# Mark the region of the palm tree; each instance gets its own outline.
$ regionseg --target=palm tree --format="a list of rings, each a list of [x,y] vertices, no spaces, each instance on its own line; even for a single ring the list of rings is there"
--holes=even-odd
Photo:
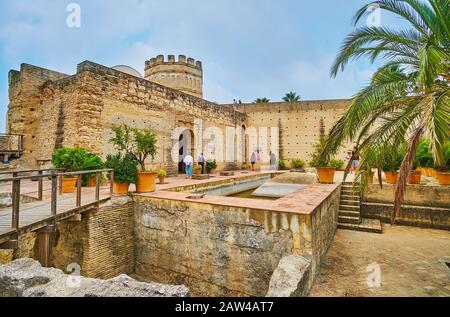
[[[429,0],[425,2],[418,0],[378,0],[363,7],[355,14],[354,21],[355,25],[364,17],[374,5],[398,16],[409,22],[410,27],[402,31],[380,26],[370,26],[358,28],[346,38],[331,70],[331,75],[336,76],[339,70],[343,70],[350,60],[368,56],[371,62],[382,60],[383,64],[374,74],[370,83],[353,97],[350,107],[342,118],[335,125],[322,152],[324,156],[333,155],[345,140],[355,140],[361,156],[361,170],[358,176],[360,180],[365,173],[371,172],[371,168],[380,168],[384,156],[407,140],[407,149],[402,161],[391,220],[393,224],[403,202],[408,176],[414,161],[416,150],[421,137],[425,135],[430,139],[430,146],[436,165],[441,166],[445,165],[443,147],[449,136],[450,98],[450,0]]]
[[[269,99],[265,98],[258,98],[253,102],[256,103],[269,103],[270,101]]]
[[[292,92],[287,93],[282,99],[283,101],[288,102],[296,102],[300,101],[301,97],[294,92],[290,91]]]

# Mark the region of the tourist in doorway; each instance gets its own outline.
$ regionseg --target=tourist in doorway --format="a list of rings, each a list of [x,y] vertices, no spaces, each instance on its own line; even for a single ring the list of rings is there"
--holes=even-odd
[[[185,163],[186,178],[188,179],[192,178],[193,170],[193,157],[189,154],[183,159],[184,165]]]
[[[201,174],[204,174],[205,160],[204,154],[202,152],[198,157],[198,163],[201,167]]]
[[[252,171],[255,171],[255,165],[257,160],[257,156],[255,152],[252,152],[250,160],[251,166]]]
[[[270,153],[270,161],[271,169],[273,170],[277,170],[277,162],[275,152],[274,154],[271,150]]]

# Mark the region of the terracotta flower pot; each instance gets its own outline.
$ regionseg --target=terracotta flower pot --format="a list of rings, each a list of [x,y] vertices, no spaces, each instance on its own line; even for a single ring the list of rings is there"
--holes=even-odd
[[[159,182],[160,184],[164,184],[165,182],[165,176],[158,176],[159,180]]]
[[[92,176],[88,178],[87,183],[87,187],[96,187],[96,176]]]
[[[367,183],[369,184],[372,184],[374,179],[374,173],[370,173],[369,175],[365,175],[363,176],[367,179]]]
[[[63,176],[62,181],[62,192],[65,193],[72,193],[75,191],[76,183],[78,178],[76,177],[64,178]]]
[[[319,182],[323,184],[330,184],[334,183],[335,168],[329,167],[319,167],[317,168],[316,168],[319,179]]]
[[[437,172],[436,175],[436,177],[440,185],[450,185],[450,172]]]
[[[387,183],[390,184],[397,184],[398,180],[398,174],[396,171],[395,173],[391,172],[385,172],[386,180]]]
[[[430,171],[430,176],[434,178],[437,178],[437,171],[433,168],[431,168]]]
[[[409,175],[408,182],[409,184],[413,184],[417,185],[421,183],[421,172],[416,170],[417,171],[411,171]]]
[[[151,172],[138,172],[137,175],[137,180],[136,189],[137,193],[143,193],[154,192],[156,189],[156,181],[157,173]]]
[[[114,194],[119,195],[127,195],[128,193],[129,184],[124,182],[118,182],[114,181],[113,188],[114,190]]]

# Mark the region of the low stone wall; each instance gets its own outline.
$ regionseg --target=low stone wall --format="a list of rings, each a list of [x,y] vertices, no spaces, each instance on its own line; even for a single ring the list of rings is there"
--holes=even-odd
[[[422,206],[433,207],[450,208],[450,194],[449,196],[450,186],[434,186],[412,185],[408,185],[405,195],[405,205]],[[395,195],[396,187],[395,185],[383,184],[382,190],[378,184],[371,184],[369,186],[365,201],[369,203],[376,203],[393,204]]]
[[[396,223],[400,225],[405,225],[437,229],[450,230],[450,198],[448,186],[431,186],[409,185],[406,192],[405,201],[397,217]],[[369,185],[368,193],[361,205],[361,216],[367,218],[379,219],[385,223],[390,223],[393,206],[396,187],[392,185],[384,185],[382,190],[378,185]]]
[[[168,284],[184,284],[188,286],[193,296],[266,296],[272,276],[283,258],[292,255],[298,255],[310,263],[300,284],[301,289],[290,292],[295,295],[303,295],[308,293],[323,257],[332,241],[337,225],[339,190],[337,186],[311,213],[290,213],[205,203],[140,196],[134,196],[135,203],[136,273],[141,279]],[[304,271],[298,267],[296,271]]]

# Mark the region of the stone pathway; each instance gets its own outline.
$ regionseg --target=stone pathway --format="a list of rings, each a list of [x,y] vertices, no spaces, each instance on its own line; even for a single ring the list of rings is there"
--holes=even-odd
[[[446,231],[408,227],[385,225],[385,233],[381,235],[369,233],[344,230],[338,230],[331,246],[321,267],[321,272],[317,279],[309,296],[446,296],[450,296],[450,269],[447,265],[450,261],[450,232]],[[367,272],[368,266],[373,263],[379,264],[381,287],[376,287],[377,282],[376,278],[370,279],[373,288],[368,287],[367,278],[371,273]],[[373,275],[376,271],[376,265],[369,268]]]

